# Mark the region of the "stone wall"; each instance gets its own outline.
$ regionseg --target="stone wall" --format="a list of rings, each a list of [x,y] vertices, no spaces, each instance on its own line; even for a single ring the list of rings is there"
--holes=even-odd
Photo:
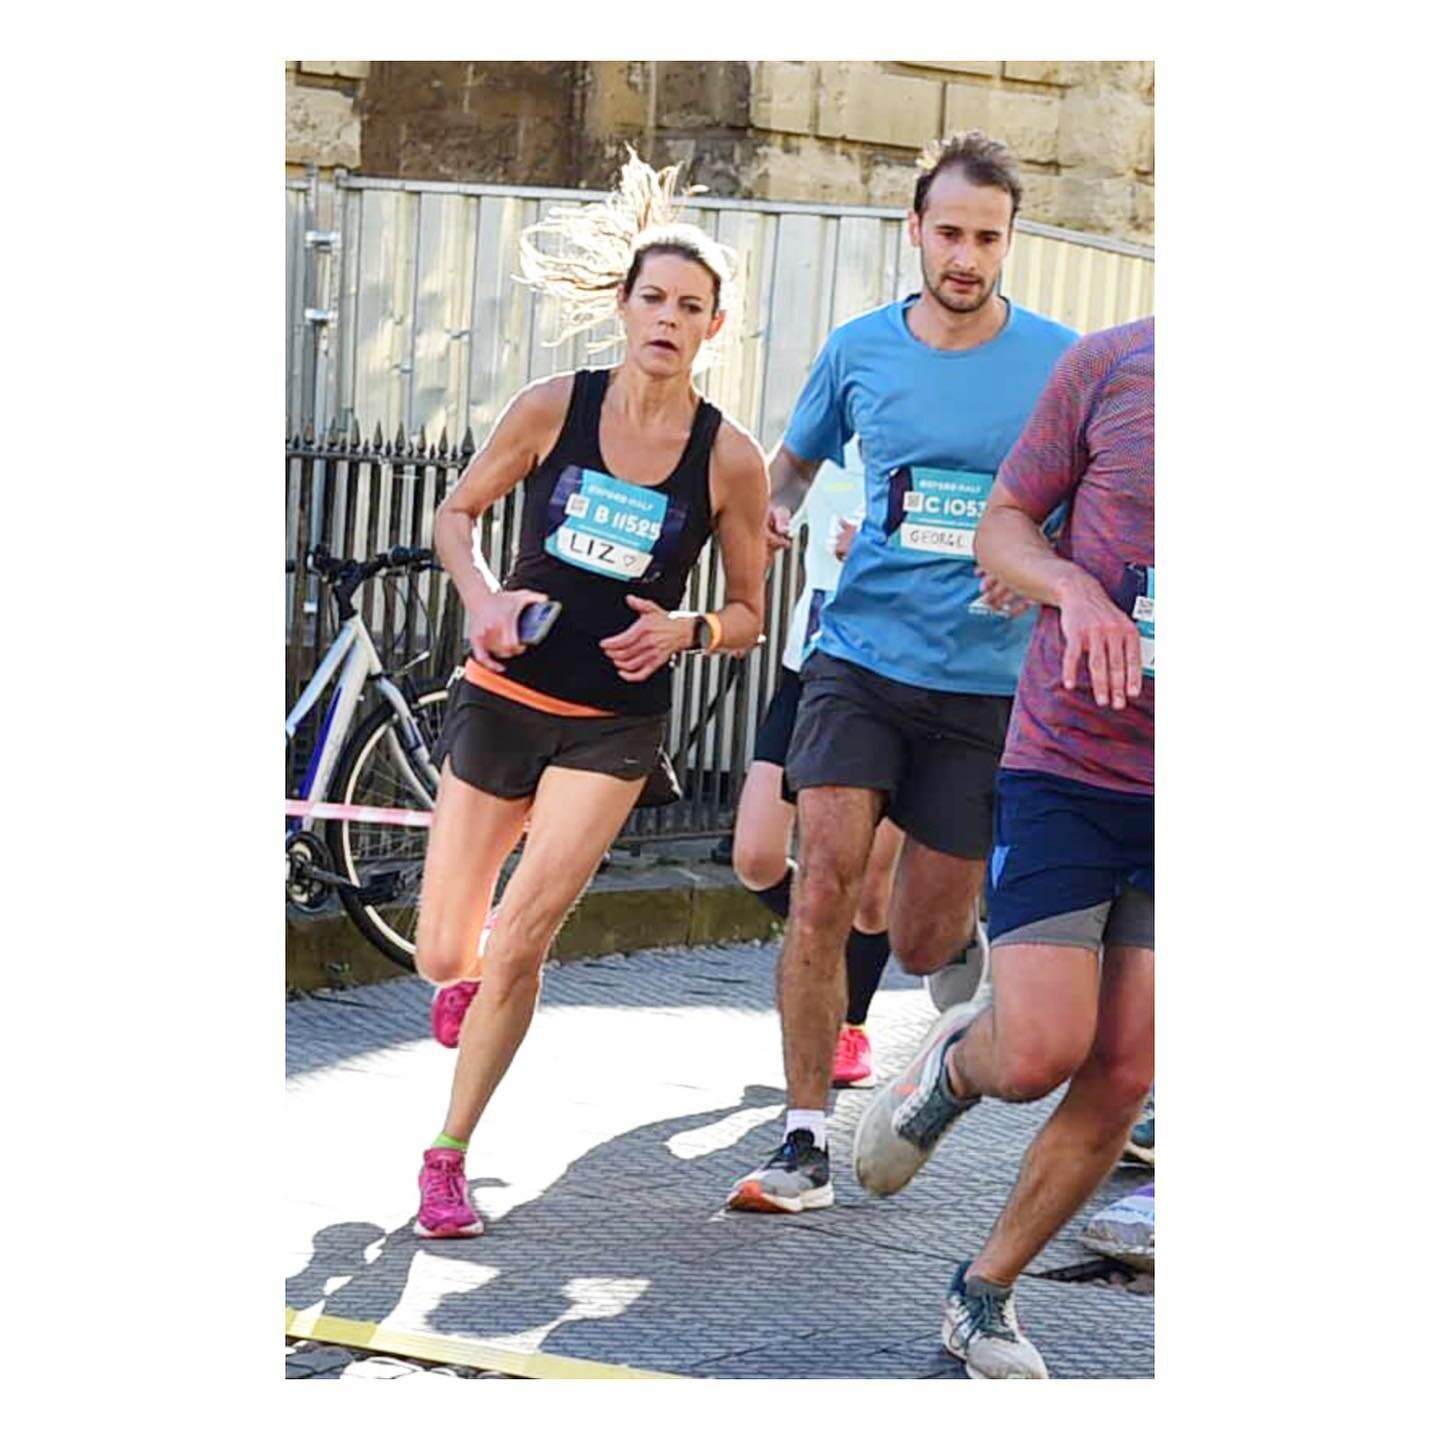
[[[287,74],[287,161],[348,166],[374,175],[600,188],[612,178],[628,142],[654,163],[686,161],[690,179],[720,195],[874,205],[907,205],[913,191],[915,154],[929,139],[954,130],[980,128],[1007,140],[1020,157],[1027,187],[1022,214],[1047,223],[1153,243],[1153,61],[829,62],[461,62],[293,62]]]
[[[369,62],[337,61],[286,61],[286,174],[302,174],[306,165],[312,162],[324,172],[339,167],[355,170],[360,164],[361,123],[356,102],[371,67]]]

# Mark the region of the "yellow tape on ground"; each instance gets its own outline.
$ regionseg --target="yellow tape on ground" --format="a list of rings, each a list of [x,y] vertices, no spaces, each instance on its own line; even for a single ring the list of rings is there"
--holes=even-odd
[[[323,1315],[308,1316],[286,1307],[286,1338],[318,1340],[345,1346],[388,1353],[414,1359],[479,1368],[527,1378],[546,1379],[658,1379],[683,1378],[671,1374],[545,1354],[508,1351],[463,1338],[385,1330],[376,1324]]]

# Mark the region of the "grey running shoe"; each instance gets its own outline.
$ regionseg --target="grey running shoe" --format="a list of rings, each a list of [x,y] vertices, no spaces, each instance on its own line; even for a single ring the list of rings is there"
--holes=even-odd
[[[830,1206],[835,1202],[830,1176],[828,1151],[815,1146],[812,1131],[800,1129],[786,1135],[783,1143],[766,1162],[737,1182],[726,1201],[727,1208],[734,1210],[791,1213]]]
[[[854,1137],[852,1155],[856,1179],[867,1189],[879,1195],[891,1195],[905,1186],[925,1162],[943,1134],[959,1117],[980,1101],[978,1096],[957,1102],[951,1096],[944,1078],[946,1049],[963,1035],[977,1015],[973,1005],[958,1005],[946,1011],[934,1024],[916,1055],[904,1069],[879,1090],[861,1118]]]
[[[1154,1167],[1155,1130],[1155,1107],[1153,1089],[1146,1100],[1140,1116],[1131,1130],[1123,1153]]]
[[[988,1005],[993,989],[990,983],[990,952],[987,929],[977,919],[975,933],[970,942],[951,962],[926,977],[927,993],[936,1010],[942,1012],[959,1004],[973,1002],[978,1009]]]
[[[967,1282],[965,1273],[970,1261],[962,1261],[949,1287],[944,1308],[941,1338],[947,1352],[964,1362],[970,1378],[997,1379],[1048,1379],[1048,1370],[1038,1350],[1020,1331],[1011,1287],[999,1287],[979,1278]]]

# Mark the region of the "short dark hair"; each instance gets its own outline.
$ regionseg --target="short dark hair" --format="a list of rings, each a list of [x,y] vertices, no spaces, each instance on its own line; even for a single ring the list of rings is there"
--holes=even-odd
[[[1008,146],[976,129],[928,143],[917,161],[918,174],[912,209],[918,215],[923,215],[930,187],[937,175],[947,168],[961,167],[971,184],[992,186],[1007,191],[1012,199],[1011,224],[1019,211],[1023,190],[1018,163]]]

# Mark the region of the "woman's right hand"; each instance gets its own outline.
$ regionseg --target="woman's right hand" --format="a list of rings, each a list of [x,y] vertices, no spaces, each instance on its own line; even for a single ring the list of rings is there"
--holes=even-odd
[[[547,601],[548,597],[542,593],[528,590],[503,590],[487,594],[471,607],[467,606],[467,637],[472,655],[482,667],[496,673],[503,673],[505,667],[498,660],[520,654],[527,648],[518,639],[518,618],[521,611],[530,603]]]

